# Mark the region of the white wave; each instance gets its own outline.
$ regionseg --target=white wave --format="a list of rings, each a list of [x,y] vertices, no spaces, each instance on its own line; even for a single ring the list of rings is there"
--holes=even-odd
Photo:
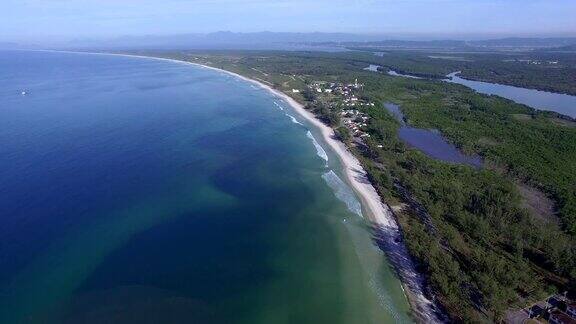
[[[276,102],[273,103],[281,110],[284,110],[284,108]]]
[[[319,143],[315,139],[310,131],[307,131],[307,137],[311,139],[313,144],[315,147],[317,151],[317,155],[323,159],[327,162],[328,161],[328,157],[325,151]]]
[[[291,120],[292,122],[296,124],[303,125],[302,123],[298,121],[295,117],[291,115],[286,113],[286,117],[287,115]]]
[[[392,306],[393,304],[392,300],[389,294],[383,287],[386,285],[380,281],[373,273],[369,273],[370,279],[368,285],[375,294],[376,294],[379,305],[388,311],[388,312],[394,319],[396,323],[401,323],[401,319],[399,315]]]
[[[322,175],[322,177],[332,189],[338,199],[345,203],[348,209],[352,212],[362,217],[361,205],[359,201],[356,197],[354,193],[349,187],[349,186],[342,181],[331,169],[330,171]]]

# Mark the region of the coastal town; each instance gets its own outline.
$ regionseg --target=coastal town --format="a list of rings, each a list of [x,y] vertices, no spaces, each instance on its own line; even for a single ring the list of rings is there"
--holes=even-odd
[[[6,0],[1,5],[0,62],[0,323],[168,324],[191,323],[405,324],[576,324],[576,4],[576,0],[398,0],[394,1],[116,0]]]
[[[576,302],[572,299],[566,297],[567,291],[562,294],[555,294],[539,301],[525,308],[519,310],[507,312],[505,319],[507,323],[514,324],[531,323],[536,324],[540,323],[565,324],[576,324]]]
[[[444,307],[439,316],[476,321],[486,318],[508,323],[525,322],[566,322],[567,307],[548,307],[541,313],[537,307],[528,307],[553,291],[542,283],[546,282],[565,290],[563,282],[569,268],[570,238],[560,230],[538,225],[529,225],[541,211],[532,209],[530,204],[524,212],[517,204],[498,204],[497,214],[485,213],[486,208],[493,205],[490,198],[507,199],[514,196],[515,190],[510,178],[495,177],[483,167],[464,168],[453,163],[440,163],[416,147],[406,145],[399,135],[399,122],[405,121],[403,115],[397,115],[385,103],[394,103],[407,109],[410,127],[420,128],[434,126],[444,143],[463,145],[459,149],[475,149],[498,143],[489,139],[504,136],[518,145],[526,145],[522,139],[537,139],[531,135],[539,130],[529,124],[528,116],[538,115],[546,129],[557,137],[562,129],[555,124],[559,119],[553,115],[535,112],[526,107],[495,97],[486,97],[456,85],[442,82],[402,78],[366,70],[366,59],[358,54],[358,61],[342,60],[256,53],[251,55],[232,53],[218,55],[185,53],[173,57],[228,71],[235,75],[259,82],[260,87],[271,91],[288,103],[313,125],[320,129],[326,143],[346,160],[344,172],[348,181],[368,203],[370,221],[380,224],[389,221],[402,231],[403,240],[415,260],[432,268],[418,274],[412,265],[402,269],[403,264],[392,258],[395,268],[429,281],[429,285],[403,285],[415,315],[424,323],[436,317],[435,307]],[[507,235],[529,230],[532,235],[518,238],[522,243],[516,251],[502,248],[487,251],[476,239],[477,235],[495,247],[494,238],[504,238],[507,243],[513,242]],[[451,125],[463,122],[472,126],[490,124],[490,128],[482,128],[485,136],[475,142],[475,134],[450,133]],[[528,259],[521,262],[509,256],[512,251],[517,255],[523,251],[531,251],[549,260],[549,266],[542,267]],[[507,223],[492,228],[495,215],[523,219],[523,223]],[[429,301],[422,293],[427,286],[444,299],[440,302]],[[514,134],[523,133],[523,137],[512,136],[501,123],[503,119],[514,125]],[[545,239],[546,255],[541,255],[543,246],[534,243],[529,237],[537,237]],[[446,183],[451,183],[463,191],[437,191]],[[391,245],[380,245],[389,255],[389,246],[404,247],[395,240]],[[539,155],[524,152],[523,158],[538,159]],[[487,268],[483,266],[498,261],[503,267]],[[474,295],[481,295],[488,299],[477,302]],[[429,197],[428,192],[442,192],[440,196]],[[382,209],[381,198],[390,208]],[[542,148],[548,147],[539,142],[532,144]],[[487,231],[476,231],[477,226],[483,226]],[[514,284],[508,285],[508,278],[515,278]],[[483,279],[478,281],[474,275],[481,275]],[[522,199],[530,199],[521,191]],[[466,268],[466,264],[473,264],[475,268]],[[575,299],[569,292],[568,301]],[[547,150],[552,155],[561,153]],[[358,169],[364,174],[358,178]],[[538,280],[525,280],[531,276]]]
[[[349,132],[356,142],[362,143],[362,139],[371,137],[367,130],[369,116],[361,111],[362,107],[373,107],[375,103],[361,97],[361,92],[365,84],[359,83],[356,78],[353,83],[314,81],[309,84],[304,92],[305,97],[309,100],[316,102],[316,104],[325,106],[331,111],[336,113],[340,122]]]

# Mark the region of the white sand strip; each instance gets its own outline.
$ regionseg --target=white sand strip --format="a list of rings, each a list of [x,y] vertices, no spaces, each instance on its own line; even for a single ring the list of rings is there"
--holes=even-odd
[[[436,322],[437,318],[434,314],[433,304],[424,294],[422,290],[423,277],[417,273],[404,244],[393,241],[399,234],[399,228],[395,218],[388,205],[384,204],[373,186],[368,179],[367,175],[360,162],[348,149],[345,144],[337,139],[333,129],[323,123],[290,96],[268,85],[233,72],[197,63],[173,59],[149,56],[109,53],[76,52],[68,51],[72,53],[77,53],[104,55],[111,55],[168,61],[175,63],[193,65],[227,74],[256,85],[268,91],[287,102],[298,114],[320,130],[324,140],[339,158],[347,181],[359,197],[370,221],[381,229],[381,238],[389,250],[387,254],[394,256],[391,260],[398,271],[403,285],[417,317],[424,322]],[[66,51],[53,51],[57,52],[68,52]]]

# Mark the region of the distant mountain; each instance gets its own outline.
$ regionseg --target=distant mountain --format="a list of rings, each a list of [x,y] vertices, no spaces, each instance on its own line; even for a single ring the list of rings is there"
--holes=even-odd
[[[201,34],[187,34],[183,35],[178,35],[158,36],[154,35],[134,36],[125,36],[109,39],[102,40],[98,39],[80,39],[74,40],[65,45],[65,47],[78,48],[102,48],[106,49],[113,48],[124,48],[128,49],[137,48],[154,48],[179,47],[186,48],[204,41],[205,35]]]
[[[446,49],[479,50],[492,49],[496,50],[512,48],[517,49],[544,49],[575,45],[576,37],[552,38],[507,38],[469,41],[459,40],[413,40],[391,39],[383,35],[371,34],[329,33],[315,32],[311,33],[272,32],[237,33],[226,31],[205,34],[194,33],[175,35],[158,35],[126,36],[108,39],[77,39],[68,43],[45,41],[44,48],[90,49],[117,50],[128,49],[271,49],[319,50],[353,48],[372,49]],[[0,48],[16,47],[17,44],[7,43],[0,43]]]
[[[565,37],[561,38],[507,38],[486,40],[472,41],[467,43],[474,46],[485,47],[524,47],[537,48],[556,47],[567,46],[576,44],[576,37]]]
[[[358,45],[369,46],[382,47],[395,48],[393,47],[402,48],[457,48],[466,46],[466,41],[454,40],[435,40],[425,41],[403,40],[381,40],[383,41],[361,42],[351,42],[346,45]]]
[[[418,49],[459,50],[481,51],[488,50],[535,50],[561,48],[568,48],[576,44],[576,37],[573,38],[568,37],[564,38],[508,38],[470,41],[448,40],[416,41],[394,40],[388,40],[373,42],[349,42],[345,44],[348,48],[366,50]]]
[[[383,36],[371,35],[361,35],[341,33],[293,33],[273,32],[239,33],[221,31],[213,33],[203,34],[188,34],[161,36],[152,35],[144,36],[127,36],[106,40],[95,40],[85,39],[72,41],[66,46],[76,48],[155,48],[164,49],[168,48],[173,49],[208,48],[252,48],[252,45],[258,45],[255,47],[261,47],[265,45],[280,44],[305,44],[325,42],[336,43],[355,41],[362,42],[378,40]]]
[[[545,52],[576,52],[576,44],[573,44],[571,45],[556,47],[549,48],[539,50]]]
[[[205,37],[210,40],[225,42],[256,43],[307,43],[330,42],[364,41],[372,41],[382,39],[383,35],[363,35],[343,33],[323,33],[319,32],[309,33],[270,32],[244,33],[221,32],[214,33],[208,34]]]

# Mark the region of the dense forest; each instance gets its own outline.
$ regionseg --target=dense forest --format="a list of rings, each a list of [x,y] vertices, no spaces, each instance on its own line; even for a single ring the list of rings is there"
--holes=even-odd
[[[369,112],[374,117],[371,127],[370,155],[364,160],[381,192],[390,195],[389,199],[404,199],[396,190],[395,182],[402,184],[426,209],[435,227],[435,232],[428,230],[424,221],[411,211],[398,214],[409,248],[420,261],[425,272],[429,273],[431,283],[440,293],[443,303],[453,317],[468,322],[480,321],[481,315],[494,319],[501,318],[505,310],[542,296],[555,290],[562,290],[573,284],[576,273],[574,234],[576,163],[576,128],[556,125],[551,119],[528,108],[500,98],[482,96],[462,87],[424,81],[403,81],[399,83],[379,80],[367,90],[383,100],[392,100],[401,104],[409,122],[419,126],[439,129],[466,152],[481,154],[486,161],[486,169],[478,170],[464,166],[450,165],[432,160],[421,153],[407,148],[396,136],[397,121],[383,110],[373,109]],[[516,186],[516,181],[524,181],[547,192],[556,198],[564,226],[563,232],[553,220],[541,220],[522,208],[521,197]],[[377,148],[376,143],[383,145],[382,149]],[[461,307],[465,300],[468,307]]]
[[[405,207],[395,213],[405,235],[405,242],[442,304],[453,319],[463,322],[478,322],[501,319],[507,310],[523,307],[551,293],[575,288],[576,271],[576,123],[561,119],[552,113],[540,112],[498,97],[481,95],[462,86],[439,81],[399,78],[361,70],[375,58],[365,53],[229,52],[192,53],[152,53],[201,63],[233,71],[268,83],[294,96],[327,123],[336,128],[338,136],[346,142],[361,160],[376,188],[388,204]],[[377,103],[374,107],[362,107],[363,112],[370,116],[368,131],[371,136],[363,145],[354,145],[346,128],[339,126],[338,112],[317,102],[311,93],[292,94],[290,88],[304,89],[307,83],[316,80],[349,82],[357,78],[365,85],[361,96]],[[465,152],[480,154],[484,160],[484,168],[478,169],[467,166],[443,163],[405,145],[397,135],[399,122],[381,106],[386,102],[394,102],[401,106],[408,123],[416,126],[437,129]],[[528,186],[553,200],[557,210],[552,215],[541,215],[527,207],[520,186]],[[408,66],[413,69],[422,64],[422,71],[436,72],[437,66],[424,67],[424,62]]]
[[[398,72],[428,78],[443,78],[450,72],[461,71],[461,76],[467,79],[504,84],[547,91],[576,95],[576,56],[574,52],[553,52],[543,51],[512,53],[434,52],[398,51],[389,51],[380,53],[373,63]],[[359,52],[351,55],[361,55]]]

